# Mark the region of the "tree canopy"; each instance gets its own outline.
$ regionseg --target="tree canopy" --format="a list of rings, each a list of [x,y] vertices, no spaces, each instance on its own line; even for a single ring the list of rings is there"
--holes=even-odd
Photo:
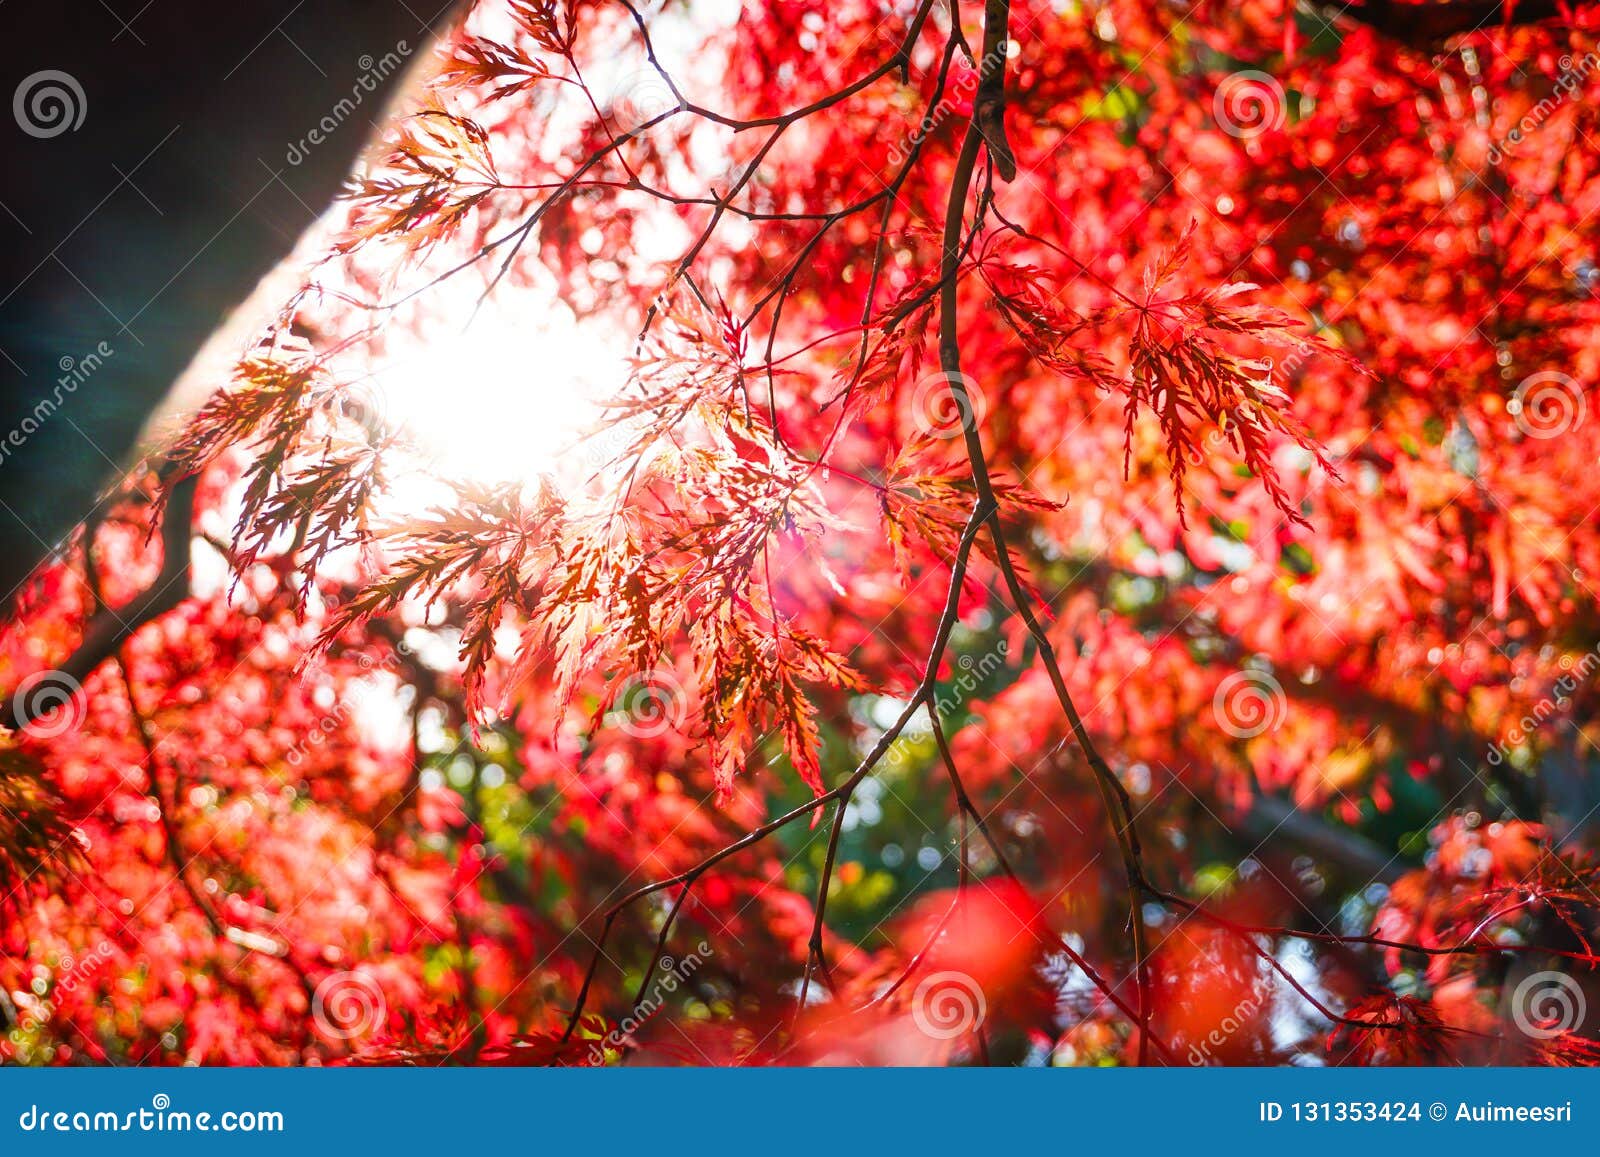
[[[1587,1063],[1600,1055],[1592,1017],[1600,760],[1600,469],[1600,255],[1600,17],[1592,4],[1092,2],[481,0],[439,46],[425,104],[396,122],[303,253],[304,283],[215,392],[36,577],[0,646],[12,732],[0,746],[0,978],[10,1060],[236,1063]],[[449,422],[451,454],[382,385],[433,346],[426,392],[440,414],[489,380],[499,400]],[[600,332],[615,338],[615,381],[575,403],[572,359],[611,371]],[[500,433],[529,448],[515,471],[470,468]]]

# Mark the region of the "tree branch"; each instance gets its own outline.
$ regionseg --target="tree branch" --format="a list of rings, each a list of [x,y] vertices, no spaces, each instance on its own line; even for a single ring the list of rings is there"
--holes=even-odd
[[[90,618],[77,649],[55,669],[58,673],[80,684],[104,661],[114,656],[122,644],[139,628],[175,608],[190,596],[191,535],[197,479],[190,477],[174,485],[165,505],[161,527],[162,563],[160,572],[146,589],[117,609],[103,607]],[[26,726],[34,717],[13,697],[0,706],[0,722],[14,730]],[[85,540],[84,550],[92,553],[93,537]]]
[[[1564,5],[1558,0],[1515,0],[1511,4],[1497,0],[1441,0],[1437,2],[1401,2],[1397,0],[1366,0],[1360,5],[1339,6],[1339,13],[1354,22],[1368,26],[1388,37],[1415,47],[1432,46],[1457,34],[1508,25],[1525,25],[1560,16]],[[1564,6],[1575,9],[1592,6],[1579,1]]]

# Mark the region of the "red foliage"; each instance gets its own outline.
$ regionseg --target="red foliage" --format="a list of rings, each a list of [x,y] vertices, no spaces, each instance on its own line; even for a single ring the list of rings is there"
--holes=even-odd
[[[1600,32],[1592,5],[1481,27],[1439,2],[1404,36],[1368,5],[1326,27],[1286,3],[1013,3],[1009,29],[982,28],[978,5],[752,2],[715,27],[607,1],[483,0],[441,51],[426,107],[392,126],[379,162],[358,175],[304,288],[154,465],[39,578],[0,647],[17,732],[0,743],[0,974],[8,1060],[251,1063],[952,1063],[1594,1062],[1594,823],[1600,488],[1600,252]],[[454,313],[450,291],[570,310],[638,339],[592,434],[537,482],[462,480],[429,468],[425,437],[368,393],[368,371]],[[189,516],[188,595],[97,656],[52,714],[19,707],[169,569],[159,520]],[[501,355],[518,391],[560,392],[534,339]],[[1265,800],[1291,804],[1301,822],[1259,826]]]

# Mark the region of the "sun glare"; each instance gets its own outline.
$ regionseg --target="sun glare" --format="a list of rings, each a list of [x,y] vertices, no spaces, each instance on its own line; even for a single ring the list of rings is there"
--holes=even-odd
[[[530,288],[490,302],[465,326],[457,316],[393,341],[383,362],[362,387],[369,390],[385,424],[403,431],[422,458],[425,474],[484,482],[526,481],[549,475],[566,484],[580,485],[607,463],[607,453],[591,435],[601,416],[601,399],[620,392],[627,378],[626,339],[615,325],[581,321],[551,293]]]

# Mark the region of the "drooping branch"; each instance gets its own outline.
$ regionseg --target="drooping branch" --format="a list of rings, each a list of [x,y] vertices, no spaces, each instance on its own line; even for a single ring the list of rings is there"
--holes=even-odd
[[[116,652],[136,630],[178,606],[190,595],[191,536],[197,478],[190,477],[175,484],[165,505],[161,530],[162,562],[160,571],[144,590],[118,608],[101,606],[90,618],[77,648],[55,669],[61,676],[79,684]],[[28,708],[13,697],[0,706],[0,722],[14,730],[33,721]],[[83,549],[91,553],[95,544],[86,538]]]
[[[981,503],[968,521],[955,556],[949,590],[921,681],[904,707],[852,773],[842,783],[712,853],[691,868],[666,879],[638,887],[614,903],[604,914],[601,930],[563,1038],[568,1040],[578,1025],[611,928],[618,915],[636,901],[665,889],[681,885],[686,892],[711,867],[736,853],[757,844],[775,832],[829,804],[836,802],[841,811],[862,781],[871,773],[934,691],[940,662],[956,622],[962,584],[972,549],[988,515],[988,508]],[[658,962],[671,923],[669,919],[658,941],[655,958]],[[820,936],[823,909],[819,904],[812,940]],[[641,982],[640,992],[645,991],[653,975],[654,963]]]
[[[835,434],[845,423],[850,393],[863,376],[872,332],[889,333],[911,312],[938,302],[940,360],[958,412],[968,419],[962,425],[971,473],[971,512],[957,552],[947,606],[939,620],[937,637],[915,692],[896,721],[876,741],[865,759],[830,791],[744,835],[667,880],[640,886],[608,907],[567,1031],[569,1037],[580,1020],[616,917],[635,901],[661,891],[670,893],[669,910],[657,933],[654,950],[638,984],[637,1005],[649,991],[693,888],[713,866],[803,817],[825,814],[832,807],[827,853],[816,888],[813,922],[798,1010],[804,1010],[813,968],[828,975],[822,953],[829,894],[846,809],[859,783],[872,771],[918,710],[935,708],[931,696],[956,610],[954,606],[977,535],[988,533],[1005,591],[998,601],[1011,601],[1036,649],[1071,733],[1094,778],[1127,878],[1129,921],[1140,994],[1136,1009],[1120,998],[1127,983],[1109,984],[1081,958],[1072,959],[1116,1008],[1139,1026],[1139,1060],[1152,1047],[1167,1056],[1164,1045],[1151,1032],[1150,951],[1142,913],[1144,900],[1164,898],[1146,876],[1131,798],[1120,777],[1099,751],[1069,693],[1059,657],[1020,569],[1012,560],[997,498],[1008,488],[996,484],[978,433],[974,399],[961,375],[963,334],[958,327],[958,285],[968,267],[967,258],[990,216],[995,175],[1008,179],[1015,171],[1015,160],[1005,136],[1005,63],[1010,51],[1006,0],[987,0],[979,89],[963,136],[947,196],[943,252],[937,281],[922,279],[885,319],[874,312],[879,272],[902,183],[917,163],[922,141],[916,140],[886,188],[836,208],[787,205],[786,212],[743,207],[732,203],[750,184],[792,119],[835,105],[851,91],[860,91],[872,76],[791,114],[736,121],[687,102],[657,61],[649,45],[649,29],[638,12],[633,12],[652,64],[677,98],[677,106],[641,127],[619,135],[604,126],[608,144],[555,186],[556,193],[521,221],[510,234],[485,244],[459,269],[497,249],[506,254],[500,266],[503,275],[528,237],[536,236],[545,208],[582,187],[611,188],[710,210],[708,223],[673,264],[670,278],[709,311],[719,288],[697,265],[702,259],[720,222],[731,216],[753,221],[809,222],[817,226],[808,239],[800,238],[783,256],[792,258],[742,317],[724,308],[720,320],[741,336],[729,371],[744,394],[746,416],[753,410],[745,378],[766,370],[773,443],[799,466],[828,471],[878,489],[887,490],[827,461],[833,433],[814,460],[793,455],[778,429],[779,392],[773,385],[775,367],[785,359],[774,358],[774,348],[785,304],[829,233],[848,217],[882,205],[860,324],[835,331],[830,337],[860,332],[860,352],[846,388],[834,397],[848,402],[841,407]],[[671,117],[698,117],[739,131],[763,129],[754,158],[732,171],[711,197],[687,197],[649,186],[636,174],[620,148],[647,129]],[[972,826],[991,844],[1004,870],[1011,868],[966,793],[937,716],[933,732],[955,794],[961,832],[958,894],[975,885],[968,854]],[[742,337],[771,305],[767,355],[763,363],[752,365],[745,357]],[[736,520],[731,513],[694,525],[651,546],[656,553],[695,545],[685,540]],[[957,47],[966,47],[959,28],[959,13],[951,5],[954,23],[929,103],[942,105],[946,71]],[[899,50],[872,75],[883,75],[882,68],[909,68],[910,50],[931,4],[923,3]],[[1327,845],[1326,854],[1377,869],[1382,854],[1358,845]],[[611,154],[629,175],[626,182],[607,180],[599,164]],[[951,530],[967,512],[968,491],[963,490],[960,506],[952,506]],[[929,954],[926,947],[911,960],[897,987]],[[632,493],[633,476],[617,492],[616,510]],[[1048,247],[1039,238],[1001,219],[1015,234]],[[1303,827],[1307,817],[1277,816]],[[545,188],[537,185],[502,185],[503,189]],[[775,606],[771,581],[767,584],[769,606]],[[594,100],[589,100],[596,117],[605,120]],[[821,343],[825,338],[800,346],[801,352]]]
[[[1005,63],[1009,53],[1010,0],[986,0],[984,23],[983,53],[980,64],[980,76],[972,121],[983,140],[988,154],[1002,180],[1009,182],[1016,177],[1016,161],[1005,132]]]
[[[987,520],[997,562],[1015,606],[1036,646],[1057,698],[1094,773],[1124,865],[1139,991],[1140,1061],[1145,1062],[1149,1036],[1148,948],[1143,913],[1144,869],[1132,808],[1125,788],[1100,755],[1069,694],[1047,633],[1033,611],[1031,599],[1013,567],[979,430],[976,407],[962,372],[958,299],[958,265],[968,197],[978,157],[987,140],[979,119],[980,101],[969,120],[947,196],[940,277],[938,351],[941,369],[961,423],[964,443],[980,508],[988,508]],[[986,61],[992,51],[998,51],[1001,67],[1009,34],[1006,25],[990,25],[985,28]],[[991,4],[987,15],[1004,17],[1008,10],[1005,4]],[[990,157],[1002,169],[1005,162],[994,158]]]

